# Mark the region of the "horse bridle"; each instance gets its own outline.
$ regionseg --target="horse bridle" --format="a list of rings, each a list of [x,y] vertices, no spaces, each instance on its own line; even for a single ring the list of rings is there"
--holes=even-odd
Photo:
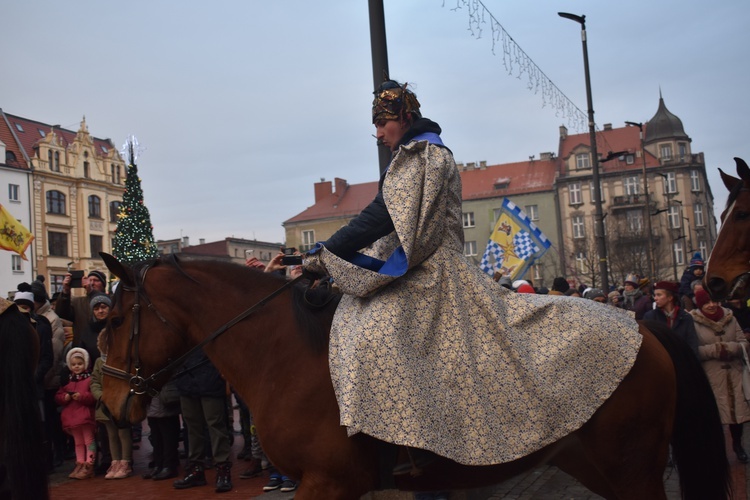
[[[171,323],[158,311],[144,289],[146,274],[153,265],[149,264],[145,266],[136,274],[133,287],[121,283],[122,289],[121,293],[126,291],[135,293],[135,299],[132,309],[132,316],[131,327],[126,358],[126,369],[124,370],[109,365],[105,362],[102,366],[102,373],[117,379],[128,381],[130,388],[128,395],[123,403],[121,415],[121,423],[125,421],[133,396],[147,394],[153,397],[158,395],[158,390],[151,385],[160,377],[172,371],[183,364],[188,357],[252,314],[271,300],[301,280],[303,275],[287,281],[280,287],[214,331],[203,340],[182,355],[170,362],[164,367],[146,378],[141,373],[141,365],[139,340],[141,335],[140,324],[141,301],[145,302],[148,309],[152,311],[162,322],[186,341],[184,334]]]

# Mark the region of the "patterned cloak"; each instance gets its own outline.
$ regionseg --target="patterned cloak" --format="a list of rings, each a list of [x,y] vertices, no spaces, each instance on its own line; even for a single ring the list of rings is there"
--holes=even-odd
[[[511,461],[531,453],[580,428],[607,399],[633,366],[641,341],[636,322],[607,305],[574,297],[516,294],[500,286],[464,257],[460,177],[450,150],[423,140],[400,146],[383,181],[383,196],[396,230],[375,243],[363,253],[387,263],[377,272],[351,263],[322,248],[306,260],[305,266],[326,270],[345,294],[338,307],[331,331],[329,358],[331,375],[340,409],[340,420],[350,435],[362,432],[386,442],[426,449],[466,465],[488,465]]]

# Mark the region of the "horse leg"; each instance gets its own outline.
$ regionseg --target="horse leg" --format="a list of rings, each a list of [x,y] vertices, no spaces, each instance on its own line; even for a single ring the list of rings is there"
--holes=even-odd
[[[608,498],[627,499],[639,499],[643,498],[666,500],[663,482],[663,474],[667,460],[669,439],[671,435],[676,403],[676,380],[671,358],[652,335],[644,335],[642,346],[632,369],[609,399],[605,402],[588,423],[575,433],[581,442],[583,464],[570,459],[564,463],[556,459],[554,463],[564,470],[569,471],[586,486]]]

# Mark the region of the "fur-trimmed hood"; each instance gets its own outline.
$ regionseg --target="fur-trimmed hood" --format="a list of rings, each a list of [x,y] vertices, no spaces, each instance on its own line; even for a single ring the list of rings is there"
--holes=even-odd
[[[78,347],[74,347],[67,353],[66,358],[66,363],[69,369],[71,369],[71,361],[74,356],[83,357],[86,370],[88,370],[90,359],[89,353],[85,349]]]
[[[725,327],[733,318],[733,312],[729,309],[722,307],[725,315],[718,321],[714,321],[704,316],[700,309],[693,309],[690,313],[693,317],[694,321],[708,328],[717,333],[721,333]]]

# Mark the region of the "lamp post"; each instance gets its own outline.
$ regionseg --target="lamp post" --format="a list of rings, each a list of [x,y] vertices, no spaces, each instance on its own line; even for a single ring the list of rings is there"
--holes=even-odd
[[[643,129],[643,124],[640,122],[625,121],[626,125],[637,126],[639,129],[639,136],[642,160],[642,168],[645,202],[644,212],[647,225],[647,240],[648,252],[647,257],[651,281],[655,278],[655,264],[651,220],[649,215],[650,205],[650,197],[647,176]]]
[[[369,0],[368,4],[369,8],[369,15],[371,47],[374,90],[376,90],[379,86],[389,75],[389,70],[386,35],[383,0]],[[382,145],[378,146],[379,166],[379,173],[382,174],[388,166],[391,156],[391,152],[388,147]]]
[[[585,17],[563,12],[558,12],[559,16],[576,22],[581,25],[581,30],[584,64],[584,68],[588,110],[588,120],[591,152],[592,156],[593,182],[595,186],[594,193],[596,237],[597,241],[597,251],[599,255],[599,267],[602,283],[602,288],[606,293],[609,292],[608,271],[607,252],[604,232],[603,215],[601,195],[599,187],[599,163],[596,143],[594,113],[592,101],[585,22]]]

